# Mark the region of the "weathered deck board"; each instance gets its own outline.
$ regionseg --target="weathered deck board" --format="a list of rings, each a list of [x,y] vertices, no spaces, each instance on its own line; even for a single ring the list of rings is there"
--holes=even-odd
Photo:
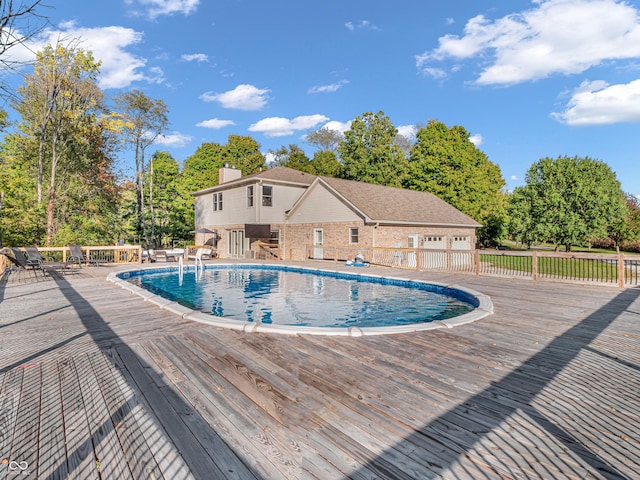
[[[627,290],[475,276],[371,269],[375,272],[463,285],[491,295],[496,314],[469,325],[411,334],[356,338],[244,334],[189,322],[103,280],[110,268],[85,268],[71,275],[22,277],[0,285],[0,446],[0,480],[16,477],[8,462],[26,461],[31,478],[190,478],[304,478],[331,479],[412,478],[501,479],[508,478],[575,479],[635,478],[640,468],[640,288]]]
[[[67,459],[65,441],[64,419],[61,400],[62,396],[57,362],[45,362],[42,367],[42,404],[40,417],[39,450],[37,477],[55,480],[68,478]]]

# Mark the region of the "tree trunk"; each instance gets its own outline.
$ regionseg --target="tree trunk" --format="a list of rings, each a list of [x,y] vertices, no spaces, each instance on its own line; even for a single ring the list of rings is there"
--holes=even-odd
[[[52,151],[51,168],[46,217],[47,218],[46,225],[46,246],[52,246],[53,242],[53,237],[55,233],[55,216],[56,194],[56,172],[58,160],[57,155],[56,142],[57,140],[55,135],[52,142]]]
[[[151,243],[155,249],[157,245],[155,235],[155,217],[153,199],[153,192],[154,168],[153,155],[150,160],[149,190],[149,205],[151,224]]]
[[[37,202],[39,205],[42,204],[43,198],[43,182],[44,160],[44,155],[45,133],[43,128],[40,138],[39,142],[38,163],[37,188]]]
[[[142,233],[146,247],[150,249],[150,244],[147,230],[146,217],[146,211],[144,193],[144,149],[141,149],[140,157],[140,161],[141,169],[139,178],[140,184],[139,183],[140,199],[140,219],[142,227]]]

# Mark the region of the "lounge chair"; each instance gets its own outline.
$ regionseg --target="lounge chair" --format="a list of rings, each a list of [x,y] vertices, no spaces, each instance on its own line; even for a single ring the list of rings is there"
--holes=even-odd
[[[0,250],[0,254],[5,256],[9,261],[12,265],[9,266],[9,273],[20,269],[25,269],[26,265],[19,262],[13,254],[13,252],[8,248],[4,248]]]
[[[190,259],[203,261],[201,260],[210,260],[212,257],[212,249],[208,248],[198,248],[196,251],[195,255],[190,255],[186,258]]]
[[[89,258],[90,259],[85,258],[81,247],[78,245],[73,245],[69,244],[68,247],[70,251],[70,255],[67,261],[70,264],[78,264],[81,268],[82,264],[95,266],[99,265],[103,262]]]
[[[35,260],[30,261],[27,259],[22,251],[16,248],[5,248],[0,251],[1,255],[2,254],[13,264],[12,271],[21,270],[26,270],[28,267],[34,270],[39,269],[44,273],[45,271],[42,265],[42,263]]]
[[[24,247],[28,257],[29,262],[39,263],[43,269],[46,267],[56,269],[65,269],[69,267],[69,262],[65,262],[45,261],[38,249],[35,245],[31,246]]]

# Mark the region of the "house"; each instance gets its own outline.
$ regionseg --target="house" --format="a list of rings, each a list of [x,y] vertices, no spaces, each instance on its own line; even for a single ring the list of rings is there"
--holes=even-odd
[[[296,260],[311,258],[334,258],[337,247],[346,252],[383,247],[399,249],[470,250],[475,247],[477,222],[434,195],[429,193],[309,174],[285,167],[277,167],[255,174],[242,177],[239,170],[226,167],[220,169],[220,184],[194,193],[196,231],[210,231],[214,233],[196,234],[196,244],[214,241],[219,258],[242,258],[259,256],[264,251],[278,252],[278,258]]]

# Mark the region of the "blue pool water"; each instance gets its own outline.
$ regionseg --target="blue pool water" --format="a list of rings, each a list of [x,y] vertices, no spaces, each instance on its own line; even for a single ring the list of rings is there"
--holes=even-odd
[[[211,266],[196,273],[192,268],[181,275],[174,269],[128,272],[122,276],[131,282],[156,294],[192,309],[229,319],[267,324],[324,327],[374,327],[403,325],[449,319],[469,312],[477,306],[477,298],[462,291],[425,283],[289,267],[245,265]]]
[[[374,327],[404,325],[442,320],[465,314],[477,307],[477,298],[462,291],[426,283],[289,267],[246,265],[212,266],[196,272],[192,269],[180,276],[175,268],[159,270],[129,272],[121,275],[129,281],[155,294],[190,308],[220,317],[247,322],[259,322],[264,324],[327,327]]]

